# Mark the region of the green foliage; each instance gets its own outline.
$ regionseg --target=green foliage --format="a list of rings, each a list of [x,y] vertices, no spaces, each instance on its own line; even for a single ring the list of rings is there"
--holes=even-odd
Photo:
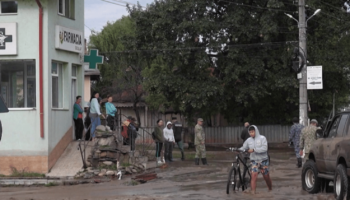
[[[146,96],[146,102],[151,109],[165,111],[169,108],[186,116],[189,123],[193,122],[196,117],[208,118],[220,112],[231,123],[240,123],[244,121],[250,121],[255,124],[266,124],[289,123],[293,117],[299,115],[299,83],[294,72],[291,68],[291,56],[294,48],[298,46],[298,27],[294,20],[289,19],[284,13],[289,13],[296,17],[297,5],[285,0],[244,0],[230,1],[208,0],[161,0],[153,2],[145,11],[140,7],[128,7],[130,15],[112,23],[108,23],[101,33],[91,36],[91,44],[102,52],[109,60],[100,69],[103,78],[97,85],[102,95],[113,92],[130,91],[133,95],[134,108]],[[347,31],[350,27],[347,14],[341,11],[337,1],[329,2],[309,0],[306,15],[311,16],[318,7],[323,11],[309,21],[307,30],[308,42],[307,48],[309,65],[323,65],[324,90],[308,90],[310,108],[309,117],[321,120],[327,116],[332,107],[332,95],[336,92],[336,104],[338,108],[349,104],[349,76],[350,50],[348,46],[350,39]]]
[[[150,5],[146,11],[139,7],[129,8],[130,17],[136,24],[136,31],[135,42],[138,49],[146,49],[150,51],[139,51],[139,54],[152,59],[151,65],[147,66],[142,73],[145,78],[143,85],[148,95],[146,99],[151,108],[162,110],[170,108],[187,116],[189,121],[198,116],[208,118],[214,114],[221,113],[231,122],[240,122],[248,120],[256,124],[267,123],[289,123],[294,116],[298,116],[299,94],[299,84],[295,73],[291,70],[290,59],[293,49],[298,43],[286,43],[286,41],[298,41],[298,28],[296,23],[284,15],[285,12],[295,13],[297,6],[283,0],[273,1],[268,0],[250,1],[240,0],[235,2],[210,0],[203,1],[195,0],[188,1],[160,0]],[[349,57],[348,36],[344,35],[348,25],[344,25],[345,19],[341,21],[325,15],[319,15],[309,21],[308,36],[308,60],[314,65],[323,65],[324,71],[324,90],[309,91],[309,101],[311,108],[310,117],[322,118],[327,116],[332,106],[331,98],[334,91],[338,91],[337,106],[348,105],[348,69]],[[308,1],[311,8],[330,9],[318,1]],[[311,16],[315,9],[309,9],[307,15]],[[339,7],[335,1],[333,7]]]
[[[133,102],[133,105],[138,123],[140,124],[140,118],[137,107],[137,104],[143,100],[144,91],[142,89],[143,78],[141,74],[142,70],[147,63],[147,58],[141,56],[137,53],[119,53],[128,50],[138,49],[135,43],[135,39],[136,29],[134,21],[129,17],[123,17],[123,18],[113,23],[108,23],[100,33],[90,36],[90,46],[100,50],[100,54],[104,55],[107,61],[99,67],[101,74],[101,78],[96,86],[96,90],[99,91],[102,96],[106,96],[112,94],[120,94],[125,93],[128,99],[122,99],[125,101]]]

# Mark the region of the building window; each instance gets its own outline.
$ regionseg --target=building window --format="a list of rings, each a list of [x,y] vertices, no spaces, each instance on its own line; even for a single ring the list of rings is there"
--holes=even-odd
[[[52,79],[52,108],[63,108],[63,75],[62,71],[63,65],[62,63],[54,62],[52,62],[52,67],[51,71]]]
[[[68,18],[74,19],[75,17],[75,0],[58,0],[58,14],[64,16]]]
[[[13,61],[0,61],[0,86],[1,94],[8,108],[19,108],[36,107],[36,68],[34,60],[17,60]]]
[[[16,14],[18,9],[17,1],[1,1],[1,5],[0,3],[1,9],[1,14]]]

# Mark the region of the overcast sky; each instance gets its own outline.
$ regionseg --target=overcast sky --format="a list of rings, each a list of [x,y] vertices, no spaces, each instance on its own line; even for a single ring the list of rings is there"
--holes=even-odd
[[[107,23],[109,20],[109,22],[113,22],[119,19],[123,16],[127,16],[128,14],[126,7],[121,6],[113,4],[100,0],[85,0],[85,37],[88,41],[91,34],[91,30],[96,30],[94,31],[100,32]],[[146,6],[148,4],[153,2],[153,0],[124,0],[124,1],[136,4],[137,4],[138,1],[142,6]],[[112,2],[115,0],[105,0],[108,1]],[[121,4],[123,3],[118,3]]]

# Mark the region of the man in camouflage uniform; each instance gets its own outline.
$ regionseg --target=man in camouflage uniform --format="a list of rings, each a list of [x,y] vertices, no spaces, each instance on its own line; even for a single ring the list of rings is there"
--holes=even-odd
[[[203,164],[203,165],[207,165],[206,155],[205,142],[205,134],[202,126],[203,124],[203,119],[198,117],[197,124],[195,127],[195,144],[196,148],[195,161],[195,165],[199,165],[199,158],[200,156]]]
[[[316,140],[317,138],[316,134],[317,128],[317,123],[318,123],[316,119],[312,119],[310,125],[302,129],[302,135],[301,133],[299,148],[300,146],[300,156],[304,155],[303,154],[303,149],[305,148],[304,162],[310,158],[308,158],[309,152],[313,144]]]
[[[301,131],[304,128],[302,124],[299,124],[299,119],[295,117],[294,119],[293,117],[293,124],[290,130],[289,137],[289,141],[292,142],[293,142],[294,146],[295,153],[297,158],[297,166],[299,169],[302,165],[302,161],[301,157],[299,153],[300,153],[299,146]]]

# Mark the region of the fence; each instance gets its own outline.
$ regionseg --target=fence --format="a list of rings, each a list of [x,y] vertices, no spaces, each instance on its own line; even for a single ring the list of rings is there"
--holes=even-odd
[[[243,127],[205,127],[204,130],[206,134],[206,144],[230,144],[242,142],[242,140],[240,137]],[[258,126],[259,131],[261,135],[264,135],[267,139],[269,143],[279,143],[286,142],[290,139],[288,138],[290,126],[272,125],[265,125],[263,126]],[[153,140],[151,134],[154,130],[154,127],[147,127],[141,129],[138,131],[139,135],[135,142],[138,144],[149,144],[153,143]],[[189,134],[193,139],[194,135],[194,127],[189,127],[188,131],[184,131],[184,137],[189,138],[185,134]],[[186,143],[186,138],[185,141]]]

